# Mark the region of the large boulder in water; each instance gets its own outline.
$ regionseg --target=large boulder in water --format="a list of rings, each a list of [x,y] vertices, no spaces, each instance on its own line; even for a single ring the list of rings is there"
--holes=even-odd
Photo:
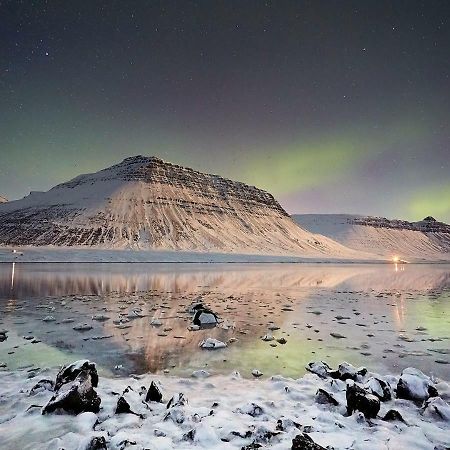
[[[55,391],[58,391],[61,386],[69,382],[74,381],[81,372],[85,372],[89,373],[91,379],[91,383],[93,387],[97,387],[98,383],[98,374],[96,368],[96,364],[87,360],[80,360],[68,365],[64,365],[58,373],[56,377],[55,387]]]
[[[375,418],[380,410],[380,401],[378,397],[372,394],[351,380],[347,381],[346,397],[347,403],[347,410],[348,414],[352,414],[356,410],[362,412],[366,418]]]
[[[413,368],[405,368],[403,371],[398,382],[396,391],[398,399],[399,398],[416,401],[424,401],[431,397],[437,397],[438,393],[430,378],[417,369]]]
[[[44,407],[41,414],[52,413],[56,411],[62,411],[73,414],[79,414],[83,412],[90,412],[97,413],[100,408],[101,399],[97,394],[93,387],[93,382],[91,374],[88,369],[79,372],[74,380],[63,384]],[[97,378],[95,386],[99,380]]]
[[[209,309],[205,308],[201,308],[196,311],[193,320],[193,324],[201,327],[214,326],[218,323],[218,317],[214,312]]]

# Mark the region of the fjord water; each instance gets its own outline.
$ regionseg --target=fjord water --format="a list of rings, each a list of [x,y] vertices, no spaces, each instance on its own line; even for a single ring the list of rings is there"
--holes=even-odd
[[[412,366],[449,380],[450,294],[450,265],[269,264],[0,264],[0,329],[8,329],[8,339],[0,344],[0,359],[9,369],[53,366],[83,358],[95,360],[104,374],[115,375],[165,371],[175,375],[189,375],[195,369],[205,369],[212,373],[228,373],[235,369],[247,378],[255,367],[266,375],[279,374],[296,377],[301,376],[308,361],[321,359],[332,365],[343,360],[381,372],[399,373],[405,367]],[[221,322],[216,328],[189,331],[192,317],[187,311],[190,304],[201,300],[219,315]],[[198,343],[209,336],[228,343],[228,348],[211,351],[200,349]],[[72,329],[79,324],[87,324],[90,329],[79,331]],[[260,339],[267,334],[276,338],[270,341]],[[157,326],[150,324],[154,318],[163,325]],[[103,320],[93,320],[94,315],[104,315]],[[283,337],[287,343],[276,342]]]

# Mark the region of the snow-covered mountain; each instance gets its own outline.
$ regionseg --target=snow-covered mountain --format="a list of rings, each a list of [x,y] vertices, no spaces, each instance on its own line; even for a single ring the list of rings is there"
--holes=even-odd
[[[4,197],[0,195],[0,204],[2,203],[6,203],[8,200]]]
[[[47,192],[33,192],[25,198],[0,205],[0,245],[28,245],[85,246],[103,248],[167,249],[245,253],[287,254],[291,255],[321,257],[363,258],[365,257],[323,236],[317,236],[300,228],[269,193],[243,183],[231,181],[216,175],[209,175],[163,161],[155,157],[136,156],[127,158],[118,164],[95,173],[82,175],[54,187]]]
[[[427,217],[423,220],[418,222],[409,222],[401,220],[391,220],[379,217],[368,217],[355,215],[335,214],[307,214],[303,215],[292,215],[293,219],[303,228],[314,233],[322,234],[350,248],[361,251],[369,252],[388,257],[394,257],[416,259],[450,260],[450,225],[437,221],[432,217]]]

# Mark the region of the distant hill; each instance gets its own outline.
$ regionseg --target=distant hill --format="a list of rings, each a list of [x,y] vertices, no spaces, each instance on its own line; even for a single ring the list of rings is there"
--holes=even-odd
[[[271,254],[321,257],[360,258],[364,257],[323,236],[317,236],[299,227],[279,204],[272,195],[260,189],[214,175],[206,174],[163,161],[155,157],[136,156],[127,158],[118,164],[91,174],[81,175],[69,181],[56,186],[47,192],[33,192],[23,199],[0,204],[0,244],[6,245],[65,246],[82,246],[103,248],[162,249]]]
[[[450,260],[450,225],[440,222],[429,216],[419,222],[410,222],[402,220],[390,220],[385,218],[340,214],[307,214],[303,215],[292,215],[293,219],[302,227],[310,232],[322,234],[350,248],[360,251],[369,252],[388,257],[411,258],[441,260]]]

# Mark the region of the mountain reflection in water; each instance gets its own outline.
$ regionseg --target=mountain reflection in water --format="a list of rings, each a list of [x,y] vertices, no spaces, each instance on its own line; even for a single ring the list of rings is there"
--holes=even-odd
[[[266,374],[280,373],[292,376],[302,375],[305,363],[313,359],[324,359],[332,363],[345,359],[355,364],[398,371],[409,364],[441,375],[447,370],[449,316],[450,265],[408,265],[396,271],[394,265],[261,264],[0,264],[0,327],[9,330],[9,339],[0,345],[0,359],[12,368],[29,364],[58,364],[80,357],[94,359],[108,372],[118,365],[123,366],[119,373],[169,370],[173,373],[189,374],[193,369],[206,368],[214,372],[229,372],[235,369],[246,375],[256,366]],[[192,318],[186,311],[190,303],[200,298],[225,321],[213,330],[188,331]],[[227,349],[214,351],[200,350],[197,344],[208,336],[230,343]],[[272,332],[275,338],[285,337],[287,344],[260,340],[274,324],[281,329]],[[137,307],[143,316],[118,325],[113,322],[130,315]],[[77,323],[86,323],[94,328],[83,332],[72,330]],[[95,314],[107,315],[110,319],[103,322],[91,320]],[[28,334],[41,341],[35,344],[22,338]],[[160,327],[151,326],[154,317],[163,322]],[[45,323],[42,319],[50,315],[56,319]]]

